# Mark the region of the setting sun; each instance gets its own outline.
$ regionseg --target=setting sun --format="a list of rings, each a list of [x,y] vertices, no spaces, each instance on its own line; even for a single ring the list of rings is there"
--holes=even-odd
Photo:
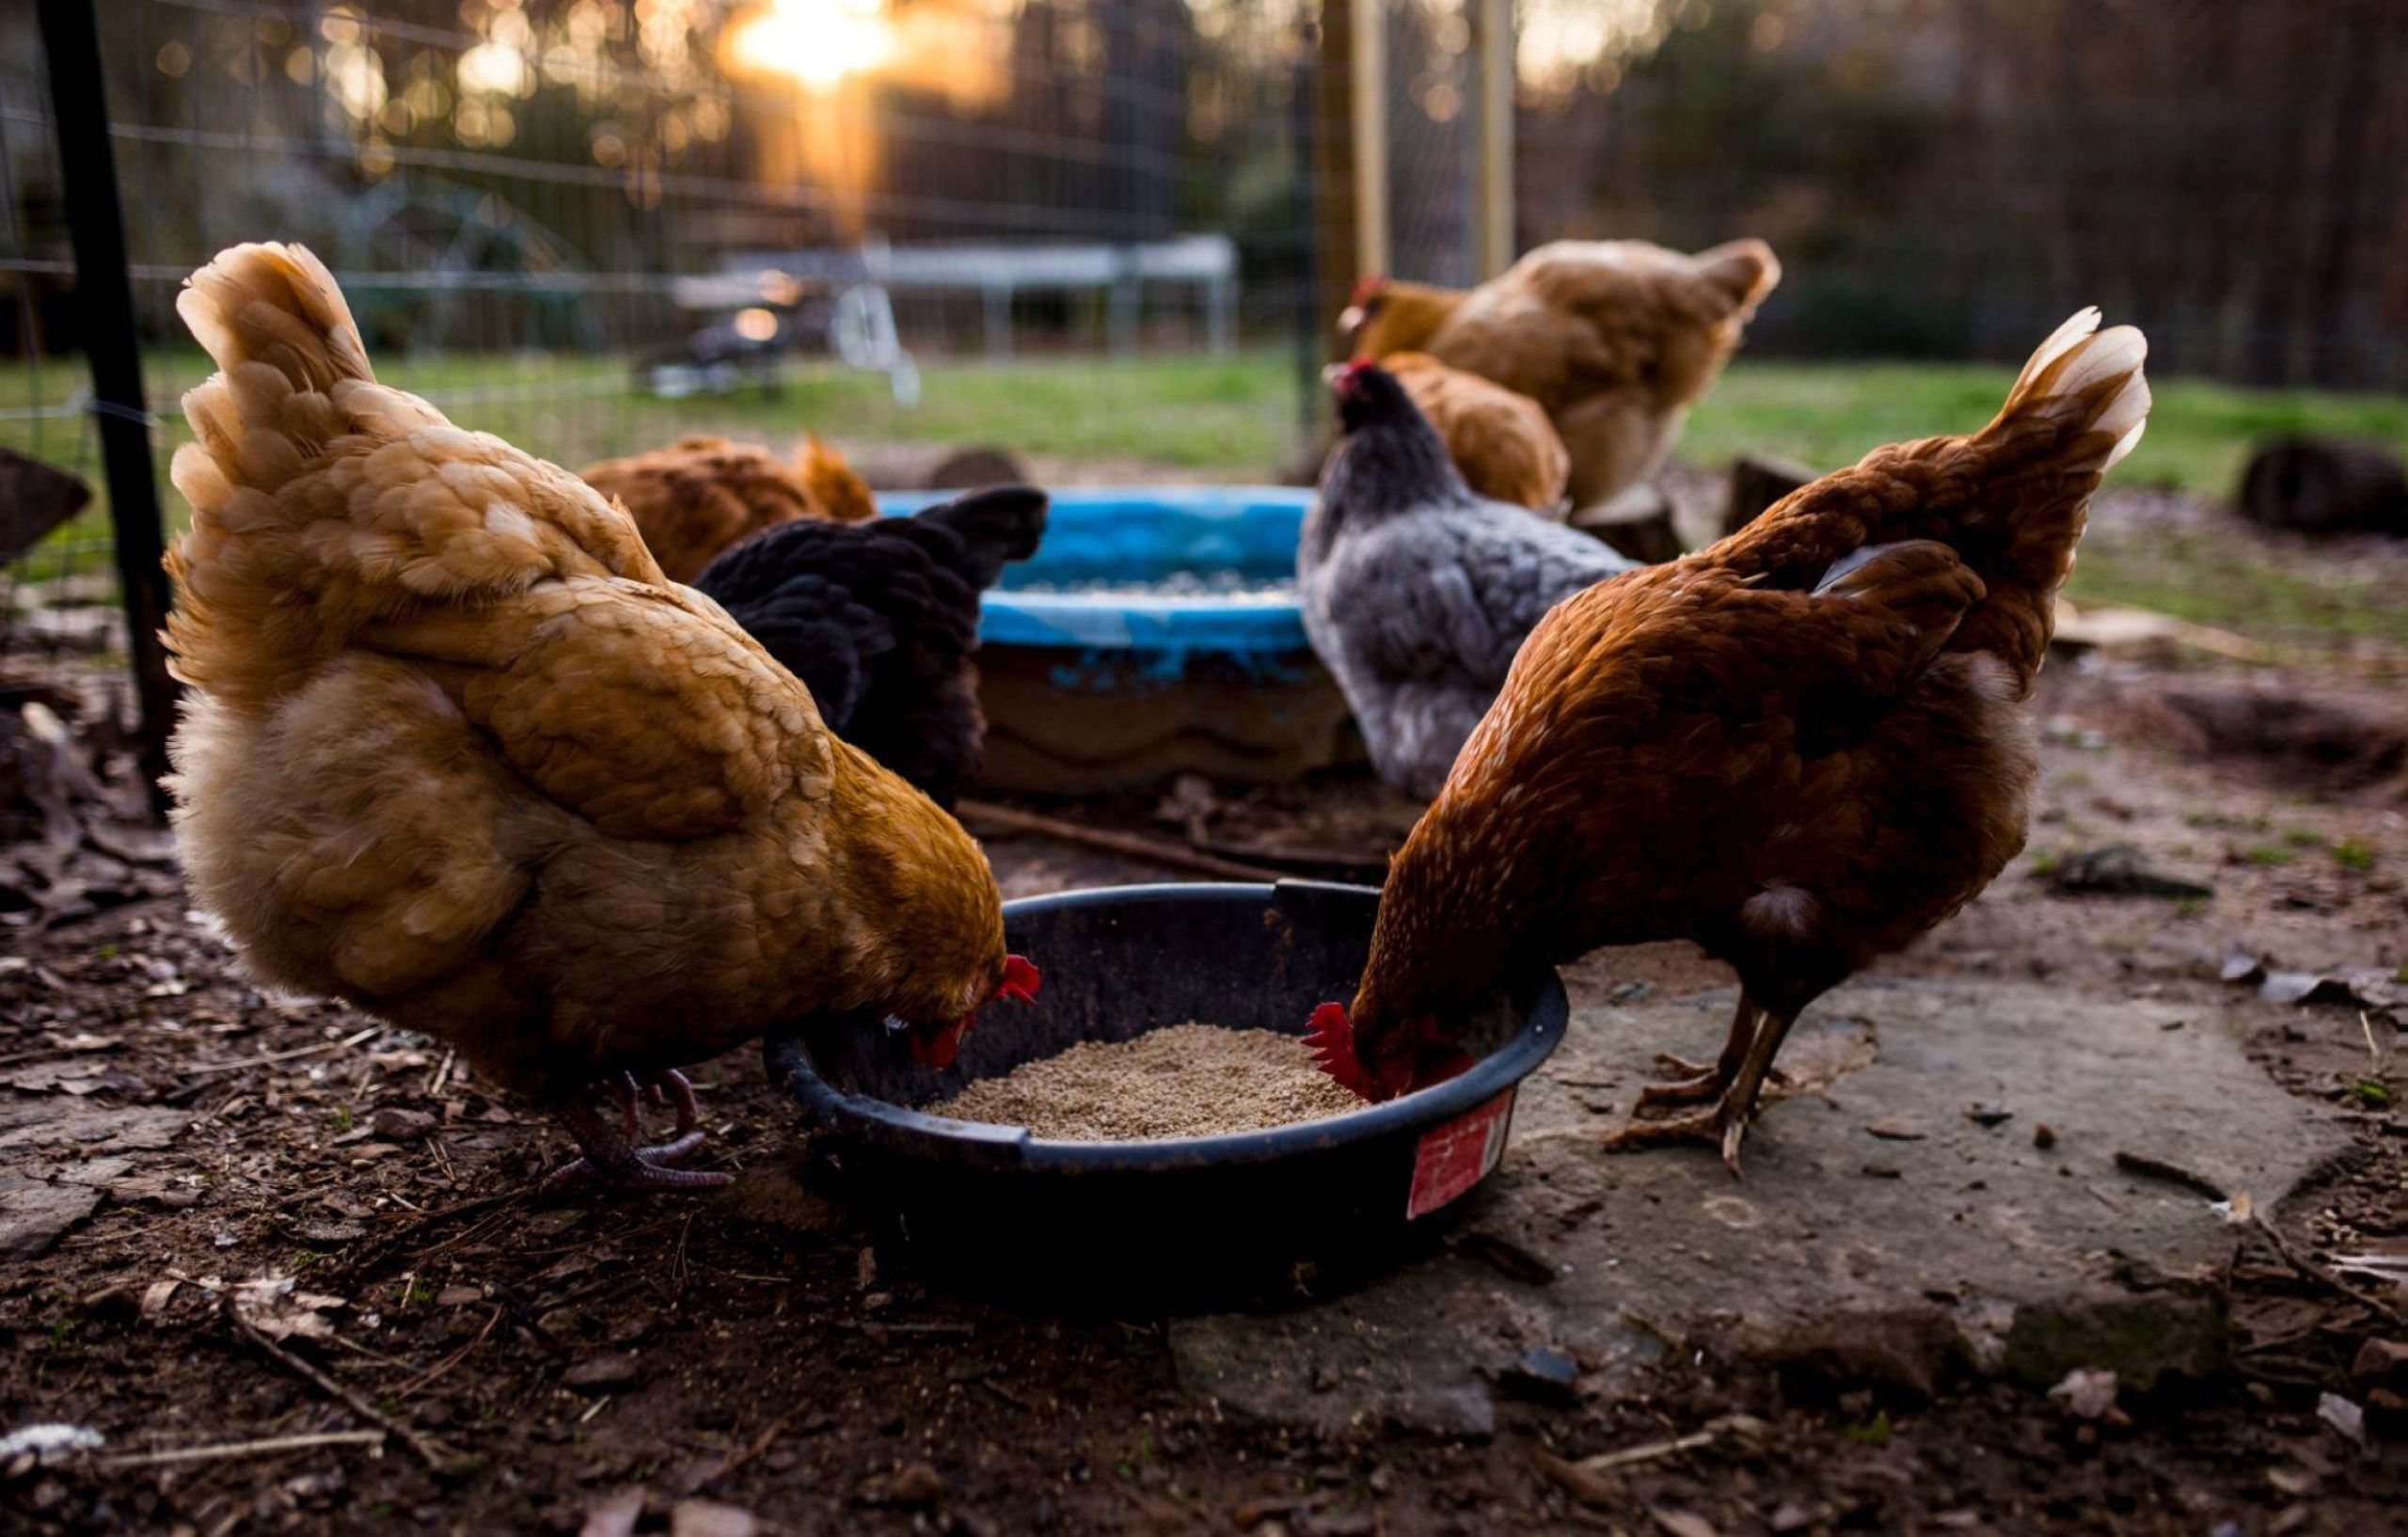
[[[770,5],[738,24],[728,39],[727,57],[737,68],[784,74],[811,87],[830,87],[855,72],[875,69],[890,60],[895,45],[893,29],[883,15],[884,0],[770,0]]]

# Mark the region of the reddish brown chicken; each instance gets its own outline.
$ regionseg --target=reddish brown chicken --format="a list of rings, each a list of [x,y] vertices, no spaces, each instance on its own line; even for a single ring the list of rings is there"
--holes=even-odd
[[[1711,1068],[1663,1059],[1683,1075],[1642,1093],[1640,1107],[1697,1106],[1666,1118],[1634,1120],[1614,1148],[1703,1140],[1732,1163],[1783,1038],[1803,1007],[1874,959],[1905,945],[1975,896],[2022,847],[2036,768],[2032,729],[2023,710],[2095,488],[2141,435],[2149,403],[2142,335],[2127,326],[2099,333],[2095,309],[2074,317],[2033,355],[1998,417],[1979,434],[1888,447],[1797,492],[1741,532],[1687,559],[1625,574],[1564,600],[1535,631],[1389,872],[1368,964],[1350,1013],[1329,1005],[1316,1015],[1314,1043],[1339,1080],[1376,1099],[1436,1080],[1463,1063],[1448,1031],[1519,965],[1568,961],[1604,946],[1687,938],[1736,970],[1742,992],[1724,1052]]]

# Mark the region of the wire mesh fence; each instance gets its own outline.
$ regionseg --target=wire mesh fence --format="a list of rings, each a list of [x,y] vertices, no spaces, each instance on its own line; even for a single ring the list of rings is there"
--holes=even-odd
[[[869,459],[991,444],[1052,481],[1264,478],[1309,440],[1322,414],[1313,375],[1332,341],[1326,250],[1353,238],[1317,151],[1351,130],[1323,86],[1320,4],[1291,0],[106,0],[96,7],[160,476],[184,431],[173,403],[206,369],[172,314],[177,285],[222,246],[259,237],[306,241],[339,273],[382,373],[472,424],[572,467],[705,431],[785,446],[810,429]],[[2408,98],[2377,87],[2408,62],[2408,16],[2370,0],[2132,7],[2108,0],[1518,0],[1518,239],[1633,234],[1692,247],[1748,233],[1772,240],[1790,276],[1751,332],[1749,355],[2013,357],[2076,303],[2100,301],[2150,328],[2161,368],[2257,382],[2396,388],[2407,374],[2408,257],[2395,183],[2408,146]],[[73,199],[32,15],[0,14],[0,445],[102,487],[66,217]],[[1474,0],[1383,0],[1391,270],[1443,284],[1476,280]],[[112,547],[103,495],[2,575],[10,643],[121,647],[106,615]]]

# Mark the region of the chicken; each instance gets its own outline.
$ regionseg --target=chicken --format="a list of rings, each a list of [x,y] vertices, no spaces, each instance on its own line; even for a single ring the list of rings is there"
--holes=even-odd
[[[807,690],[709,600],[667,581],[626,515],[568,472],[450,422],[426,402],[377,383],[346,304],[324,265],[301,246],[253,244],[228,250],[192,278],[177,308],[221,370],[182,402],[196,438],[172,462],[194,523],[167,559],[179,591],[167,639],[187,695],[173,743],[175,823],[187,884],[268,985],[343,998],[379,1018],[449,1041],[489,1077],[553,1106],[585,1154],[562,1174],[631,1187],[701,1187],[727,1178],[669,1166],[698,1143],[690,1090],[676,1071],[782,1022],[828,1026],[899,1018],[925,1061],[945,1059],[982,1006],[1035,989],[1035,970],[1005,950],[998,890],[977,846],[949,816],[827,730]],[[638,1082],[679,1101],[679,1134],[662,1149],[634,1147]],[[595,1091],[618,1101],[624,1125],[596,1112]]]
[[[1501,276],[1471,291],[1455,291],[1372,277],[1362,281],[1341,323],[1356,356],[1379,359],[1416,350],[1537,402],[1550,418],[1570,455],[1568,493],[1576,512],[1597,508],[1653,471],[1676,440],[1687,407],[1711,387],[1756,307],[1780,280],[1780,265],[1763,241],[1742,240],[1690,256],[1641,242],[1560,242],[1535,248]]]
[[[1534,401],[1474,374],[1452,369],[1423,353],[1399,353],[1383,362],[1445,442],[1450,457],[1474,493],[1560,519],[1565,515],[1570,456],[1545,412]]]
[[[849,525],[808,521],[788,524],[749,540],[714,561],[695,584],[809,688],[825,725],[948,809],[977,764],[984,726],[971,656],[977,644],[980,596],[1008,563],[1034,554],[1045,525],[1048,499],[1033,487],[1005,486],[974,493],[910,515]]]
[[[870,491],[837,451],[810,436],[792,465],[762,447],[697,435],[662,449],[592,465],[580,473],[590,486],[623,504],[667,578],[691,583],[715,557],[742,541],[776,526],[805,518],[857,523],[878,515]]]
[[[2090,495],[2141,435],[2149,405],[2144,338],[2084,310],[2034,354],[1994,421],[1977,434],[1887,447],[1792,494],[1747,528],[1701,552],[1594,587],[1559,607],[1525,645],[1500,694],[1391,867],[1353,1009],[1324,1005],[1314,1020],[1316,1048],[1339,1078],[1376,1097],[1419,1085],[1459,1060],[1450,1031],[1517,965],[1572,960],[1598,947],[1686,938],[1735,968],[1742,990],[1726,1047],[1711,1068],[1662,1059],[1687,1076],[1643,1093],[1640,1106],[1698,1105],[1669,1119],[1635,1120],[1614,1147],[1704,1140],[1732,1163],[1786,1032],[1814,999],[1880,956],[1899,949],[1974,898],[2023,846],[2037,757],[2025,701],[2052,634],[2053,595],[2069,573]]]
[[[1475,495],[1396,377],[1374,364],[1359,362],[1331,370],[1341,436],[1325,467],[1319,497],[1305,519],[1298,552],[1299,600],[1312,646],[1341,686],[1382,778],[1417,796],[1434,795],[1502,683],[1523,640],[1553,605],[1570,594],[1632,568],[1634,563],[1587,535]]]

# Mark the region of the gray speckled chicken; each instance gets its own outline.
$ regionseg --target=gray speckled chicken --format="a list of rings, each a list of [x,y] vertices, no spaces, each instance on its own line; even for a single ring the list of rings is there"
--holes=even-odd
[[[1314,648],[1341,685],[1383,779],[1416,795],[1435,795],[1462,746],[1495,698],[1523,641],[1558,601],[1636,565],[1585,533],[1532,517],[1517,507],[1482,499],[1468,488],[1440,438],[1392,375],[1374,364],[1357,361],[1331,371],[1342,434],[1324,468],[1318,501],[1306,519],[1299,547],[1298,578],[1305,623]]]

